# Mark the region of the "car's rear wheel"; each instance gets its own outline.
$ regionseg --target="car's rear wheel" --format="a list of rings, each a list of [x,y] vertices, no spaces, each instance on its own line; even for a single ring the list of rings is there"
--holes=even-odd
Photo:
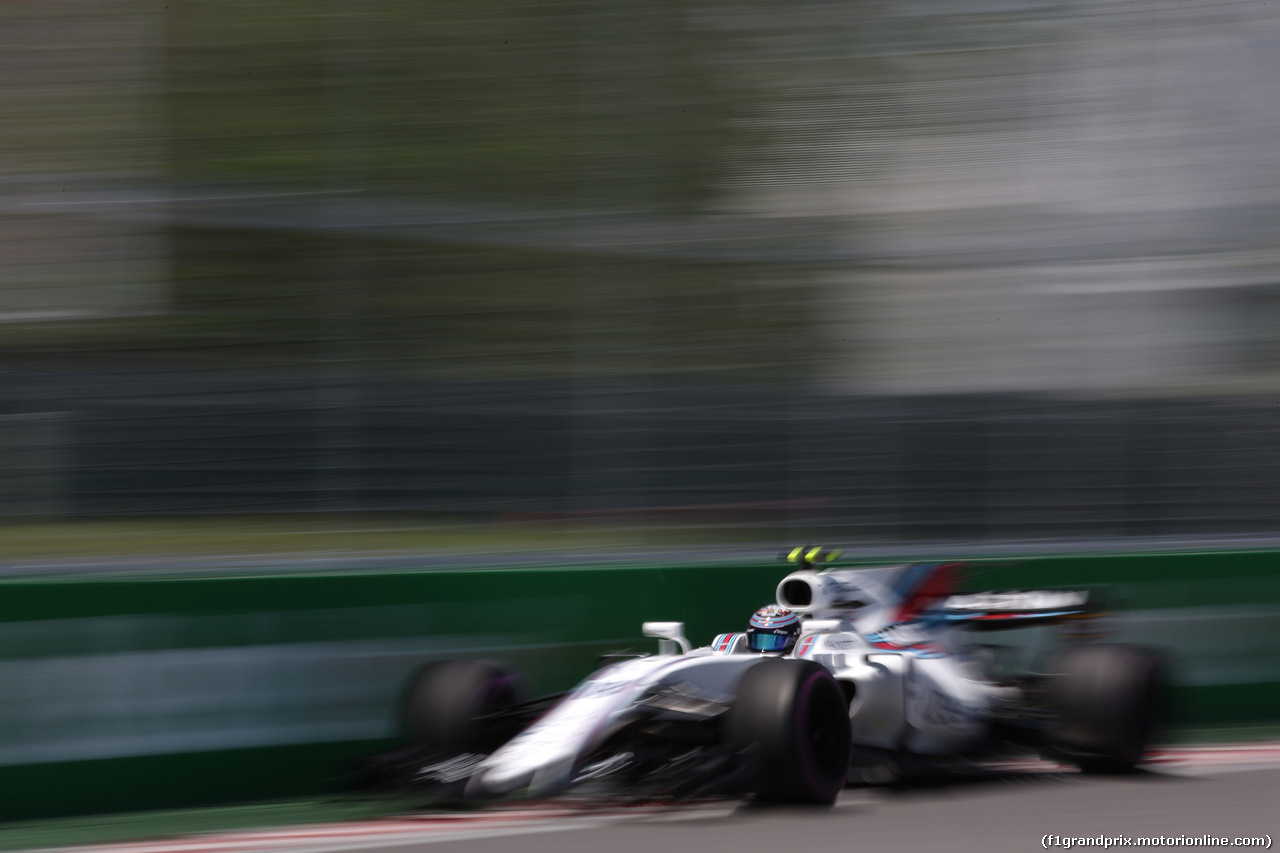
[[[831,804],[845,784],[851,760],[851,732],[845,697],[829,671],[814,662],[770,658],[746,670],[740,683],[737,698],[726,717],[726,735],[730,743],[751,755],[755,769],[752,787],[756,799],[761,802]]]
[[[510,708],[522,698],[522,682],[519,675],[502,666],[488,662],[459,660],[435,662],[419,668],[409,679],[401,701],[401,726],[404,737],[411,743],[438,754],[490,753],[513,734],[511,723],[501,717],[501,712]]]
[[[1049,705],[1059,718],[1053,734],[1054,753],[1075,763],[1085,772],[1116,773],[1132,771],[1142,759],[1150,744],[1162,711],[1163,669],[1160,657],[1152,651],[1126,644],[1097,644],[1071,648],[1057,657],[1052,666],[1048,692]]]

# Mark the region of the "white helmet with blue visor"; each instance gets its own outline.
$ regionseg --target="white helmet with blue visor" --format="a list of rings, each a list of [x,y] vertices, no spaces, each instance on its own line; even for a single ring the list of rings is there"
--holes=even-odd
[[[784,654],[793,647],[800,633],[800,619],[793,611],[778,605],[768,605],[757,610],[750,619],[747,634],[747,644],[750,651]]]

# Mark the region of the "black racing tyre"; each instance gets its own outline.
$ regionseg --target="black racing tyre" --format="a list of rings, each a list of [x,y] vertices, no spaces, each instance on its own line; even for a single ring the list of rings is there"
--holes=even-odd
[[[491,753],[514,733],[510,722],[489,717],[513,706],[522,699],[522,680],[519,675],[502,666],[488,662],[460,660],[429,663],[418,669],[409,679],[400,703],[402,735],[411,743],[439,754]]]
[[[751,752],[756,766],[752,788],[756,801],[776,803],[832,804],[847,780],[851,758],[851,730],[845,697],[829,671],[815,662],[768,658],[744,672],[735,701],[726,716],[725,731],[727,741],[736,748]]]
[[[1122,644],[1093,644],[1068,649],[1057,657],[1052,666],[1047,695],[1050,707],[1058,716],[1058,723],[1052,737],[1055,753],[1075,763],[1085,772],[1102,773],[1132,772],[1144,756],[1161,716],[1164,675],[1162,661],[1156,653],[1137,646]]]

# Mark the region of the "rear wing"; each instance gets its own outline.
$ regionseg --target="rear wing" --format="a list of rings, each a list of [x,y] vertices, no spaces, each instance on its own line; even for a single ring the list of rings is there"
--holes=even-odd
[[[929,614],[933,618],[979,630],[997,630],[1037,626],[1093,617],[1099,615],[1097,606],[1092,606],[1089,590],[1039,590],[1035,591],[992,591],[951,595],[940,603],[939,607]]]

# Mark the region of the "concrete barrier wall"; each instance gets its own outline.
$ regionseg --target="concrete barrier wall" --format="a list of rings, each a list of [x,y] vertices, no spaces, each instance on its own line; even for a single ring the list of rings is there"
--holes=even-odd
[[[404,678],[424,660],[466,656],[504,659],[527,671],[540,691],[565,689],[589,671],[599,654],[616,648],[653,649],[639,634],[645,619],[682,619],[704,643],[717,631],[739,626],[754,607],[770,599],[780,568],[765,561],[755,566],[643,567],[238,577],[96,579],[0,582],[0,806],[0,817],[9,819],[57,813],[159,807],[338,790],[345,763],[385,746],[394,732],[393,709]]]
[[[683,620],[696,644],[743,625],[751,610],[769,600],[786,567],[765,558],[757,563],[219,577],[166,577],[9,581],[0,585],[0,818],[184,805],[340,791],[349,763],[390,743],[397,695],[407,675],[423,661],[462,656],[504,659],[527,671],[539,691],[564,690],[590,669],[600,652],[616,649],[653,649],[639,634],[644,619]],[[1280,552],[1233,553],[1034,558],[983,563],[970,583],[974,588],[1104,584],[1124,609],[1116,624],[1123,637],[1167,649],[1175,662],[1174,723],[1187,725],[1255,721],[1280,717]]]

